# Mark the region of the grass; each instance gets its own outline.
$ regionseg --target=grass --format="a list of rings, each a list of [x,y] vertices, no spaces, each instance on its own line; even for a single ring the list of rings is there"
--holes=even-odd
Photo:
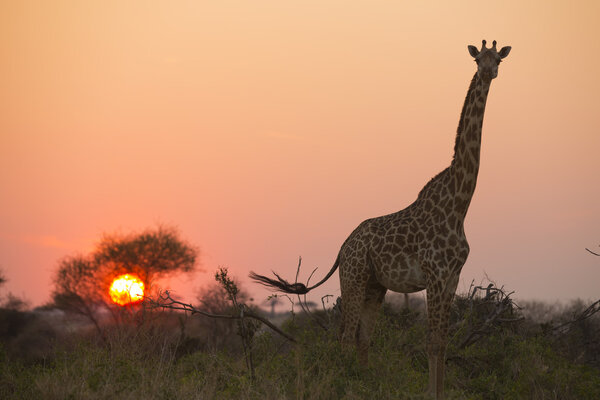
[[[428,376],[425,348],[426,322],[422,311],[393,311],[387,306],[379,317],[372,343],[368,367],[360,366],[354,353],[342,351],[333,330],[325,331],[299,316],[283,325],[299,339],[299,344],[293,345],[266,331],[259,332],[253,339],[253,353],[256,379],[251,379],[238,337],[233,336],[214,347],[198,326],[212,322],[195,318],[184,335],[173,322],[176,313],[165,313],[151,324],[136,328],[125,326],[109,328],[106,341],[102,342],[92,335],[56,335],[45,355],[32,360],[11,351],[11,340],[5,340],[0,350],[0,399],[257,399],[422,399]],[[585,362],[573,357],[573,342],[547,333],[539,324],[526,320],[520,323],[497,327],[475,343],[464,348],[458,347],[460,331],[455,331],[448,349],[446,395],[448,399],[600,399],[600,368],[593,362]],[[597,333],[598,321],[583,328]],[[574,327],[573,337],[582,337],[581,329]]]

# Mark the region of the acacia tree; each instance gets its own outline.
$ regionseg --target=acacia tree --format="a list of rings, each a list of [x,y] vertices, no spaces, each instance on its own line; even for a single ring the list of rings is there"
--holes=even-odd
[[[120,236],[104,236],[93,255],[95,263],[106,266],[114,272],[135,272],[141,277],[145,284],[149,285],[153,283],[155,279],[177,272],[190,272],[195,269],[198,250],[180,238],[177,231],[161,227],[154,231],[149,231],[124,237]]]
[[[52,298],[54,305],[62,309],[85,316],[91,320],[102,334],[97,312],[101,309],[109,309],[117,320],[118,307],[110,302],[108,291],[112,281],[118,275],[128,273],[136,274],[143,282],[147,293],[152,287],[156,279],[180,272],[190,272],[197,269],[198,250],[180,237],[179,232],[172,228],[160,227],[154,230],[147,230],[141,233],[126,235],[105,235],[91,254],[66,257],[60,261],[54,279],[54,287]]]

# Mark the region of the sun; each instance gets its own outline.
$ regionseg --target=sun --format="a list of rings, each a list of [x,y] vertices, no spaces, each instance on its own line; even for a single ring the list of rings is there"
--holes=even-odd
[[[110,287],[109,292],[110,297],[113,302],[121,306],[131,305],[142,301],[144,296],[144,284],[135,274],[124,274],[116,277],[113,281]]]

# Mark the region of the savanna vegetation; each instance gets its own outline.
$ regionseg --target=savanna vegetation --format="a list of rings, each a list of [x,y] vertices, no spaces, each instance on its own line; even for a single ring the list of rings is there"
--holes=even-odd
[[[197,269],[198,250],[182,238],[176,229],[162,226],[155,229],[148,229],[140,233],[134,233],[127,235],[104,235],[90,254],[80,254],[64,257],[59,262],[53,278],[54,288],[51,294],[51,307],[84,317],[94,325],[101,337],[104,335],[105,324],[100,322],[108,311],[114,323],[118,325],[121,321],[133,317],[111,299],[110,290],[115,278],[126,275],[138,279],[143,289],[140,298],[153,292],[156,280],[172,274],[191,272]],[[131,288],[129,286],[129,299],[123,299],[126,303],[132,301]],[[144,318],[146,314],[135,313],[135,317]]]
[[[195,307],[221,319],[174,309],[183,307],[175,300],[161,303],[160,299],[123,308],[123,313],[130,317],[117,323],[109,318],[103,321],[102,337],[89,321],[76,314],[52,309],[29,311],[5,303],[0,313],[0,399],[350,399],[420,399],[427,383],[427,360],[425,350],[426,322],[423,301],[416,295],[405,308],[401,297],[391,297],[380,313],[371,349],[368,367],[360,367],[354,353],[342,351],[335,337],[340,311],[338,306],[304,312],[298,298],[282,299],[295,301],[294,313],[279,314],[281,330],[295,339],[295,344],[248,315],[264,315],[222,268],[216,275],[217,282],[201,291]],[[505,290],[490,284],[456,296],[452,314],[451,340],[448,351],[446,394],[451,399],[600,399],[600,321],[599,304],[576,303],[561,307],[536,303],[516,305]],[[160,305],[171,304],[172,308],[164,308]]]

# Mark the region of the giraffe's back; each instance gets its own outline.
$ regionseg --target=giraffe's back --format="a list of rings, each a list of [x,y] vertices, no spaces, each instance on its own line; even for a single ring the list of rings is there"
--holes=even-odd
[[[442,272],[428,269],[433,263],[425,264],[425,260],[435,261],[444,268],[462,268],[469,251],[462,225],[453,227],[445,219],[438,219],[436,213],[423,212],[422,205],[427,203],[419,201],[399,212],[363,221],[350,235],[340,250],[340,275],[354,275],[361,272],[370,275],[374,274],[378,282],[390,290],[405,293],[420,291],[426,288],[427,274]]]
[[[345,242],[340,252],[340,275],[343,276],[364,270],[369,275],[374,274],[379,282],[388,289],[393,291],[407,293],[419,291],[425,289],[425,276],[418,259],[417,247],[413,245],[418,240],[417,233],[411,229],[409,216],[401,213],[396,213],[363,221],[351,234]]]

